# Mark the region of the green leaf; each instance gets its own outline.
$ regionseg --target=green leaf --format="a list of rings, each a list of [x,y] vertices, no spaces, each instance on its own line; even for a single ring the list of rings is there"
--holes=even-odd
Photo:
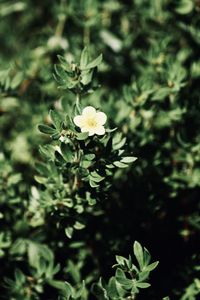
[[[90,161],[94,160],[95,156],[96,155],[92,153],[90,154],[86,154],[84,155],[84,159]]]
[[[113,141],[113,150],[118,150],[122,148],[125,144],[126,142],[126,138],[125,137],[119,140],[114,138]]]
[[[16,269],[15,272],[15,277],[17,281],[21,284],[24,284],[26,280],[26,277],[20,269]]]
[[[120,168],[127,168],[128,166],[128,165],[119,161],[115,161],[113,164],[117,167]]]
[[[126,259],[124,257],[117,255],[115,257],[118,264],[122,266],[124,265]]]
[[[163,100],[170,95],[171,91],[171,89],[167,87],[162,87],[160,88],[156,91],[152,97],[152,100],[162,101]]]
[[[137,160],[137,157],[133,157],[129,156],[130,157],[123,157],[120,161],[120,162],[125,163],[131,163]]]
[[[94,163],[92,161],[84,160],[82,159],[81,163],[81,167],[85,169],[87,169]],[[88,174],[90,173],[86,174],[86,175],[90,175]],[[83,173],[83,170],[82,171]]]
[[[60,152],[56,150],[55,153],[55,161],[59,163],[61,165],[65,164],[67,162],[65,161],[70,162],[72,161],[70,159],[69,161],[65,159],[64,158],[62,154],[60,154]]]
[[[90,186],[93,188],[95,188],[99,186],[99,184],[90,179],[89,182]]]
[[[71,239],[72,238],[73,230],[74,232],[73,227],[68,227],[66,228],[65,229],[65,233],[67,237]]]
[[[143,269],[144,264],[143,251],[142,247],[139,242],[135,241],[134,246],[133,244],[133,248],[134,254],[137,260],[141,270]]]
[[[149,283],[143,282],[137,282],[136,285],[138,288],[147,288],[151,286]]]
[[[32,242],[29,242],[28,245],[28,254],[29,264],[33,267],[37,268],[39,261],[40,256],[39,255],[39,248],[37,244]]]
[[[76,135],[76,139],[79,140],[84,140],[88,138],[89,134],[88,132],[84,132],[82,133],[77,133]]]
[[[62,65],[62,66],[67,72],[71,72],[71,68],[70,65],[63,56],[59,55],[57,55],[58,58]]]
[[[22,177],[23,176],[19,173],[15,174],[14,174],[9,177],[7,182],[8,186],[10,185],[14,185],[21,181]]]
[[[14,89],[20,85],[23,79],[23,77],[24,77],[22,72],[20,72],[16,74],[12,80],[11,84],[11,88]]]
[[[81,82],[83,85],[87,85],[92,81],[93,71],[94,70],[84,70],[86,71],[82,71],[81,76]]]
[[[51,138],[54,140],[58,140],[60,137],[60,133],[56,131],[55,133],[51,135]]]
[[[57,76],[58,75],[59,76],[61,80],[65,81],[65,79],[67,75],[67,74],[63,68],[63,67],[59,65],[55,65],[54,68]]]
[[[35,164],[35,167],[36,169],[41,175],[48,176],[49,174],[48,166],[46,164],[39,162]]]
[[[95,178],[91,176],[89,176],[90,180],[91,181],[95,183],[93,184],[101,182],[101,180],[102,182],[104,178],[96,178],[95,176]]]
[[[85,288],[85,282],[83,281],[81,286],[73,295],[74,299],[80,299],[80,298],[84,292]]]
[[[114,165],[110,164],[106,165],[107,170],[108,169],[112,169],[115,168]]]
[[[69,81],[67,77],[63,78],[61,77],[55,73],[56,74],[53,74],[54,79],[58,82],[59,85],[58,88],[63,89],[67,89],[68,87],[68,83]]]
[[[149,277],[149,272],[147,271],[143,271],[139,273],[139,280],[137,281],[141,282],[145,280]]]
[[[68,299],[70,299],[71,294],[72,296],[73,290],[71,286],[68,282],[64,282],[56,280],[50,280],[50,278],[47,282],[48,284],[57,289],[61,291],[62,295]]]
[[[81,275],[80,273],[79,266],[76,265],[73,261],[69,259],[68,262],[68,266],[67,270],[73,278],[73,280],[77,283],[79,283],[81,280]]]
[[[2,6],[1,4],[0,11],[0,17],[4,17],[15,12],[19,12],[25,10],[27,8],[27,4],[25,2],[21,1],[16,1],[16,4],[15,2],[11,2],[10,4],[10,2],[6,3],[7,2],[2,3],[5,5]]]
[[[85,226],[85,225],[77,221],[76,221],[73,227],[77,230],[81,230],[86,227]]]
[[[108,291],[108,296],[112,299],[118,299],[119,295],[118,290],[116,286],[116,281],[114,277],[111,277],[108,284],[107,293]]]
[[[109,297],[107,292],[105,288],[103,287],[101,279],[100,278],[99,282],[92,285],[92,293],[96,296],[98,300],[109,300]]]
[[[82,70],[91,69],[96,67],[101,63],[103,56],[102,58],[102,54],[100,54],[100,55],[86,66],[86,67],[80,69]]]
[[[57,130],[60,131],[61,129],[61,124],[63,121],[62,117],[60,115],[57,111],[53,110],[50,110],[50,116]]]
[[[71,144],[67,144],[61,143],[61,146],[60,147],[62,155],[66,162],[73,162],[74,158],[74,152],[71,146],[69,145]]]
[[[54,156],[55,150],[52,145],[47,145],[43,146],[39,146],[39,150],[41,154],[45,159],[53,161],[54,160]]]
[[[108,129],[107,127],[106,132],[111,133],[116,131],[117,129],[117,127],[116,127],[112,129]]]
[[[144,247],[143,254],[144,264],[146,267],[149,263],[151,259],[151,256],[148,250]]]
[[[177,13],[184,15],[187,14],[191,13],[194,8],[195,5],[193,0],[180,0],[178,4],[178,7],[175,9]]]
[[[89,59],[89,55],[87,47],[85,47],[82,52],[81,55],[80,64],[80,68],[82,69],[86,67]]]
[[[16,240],[12,245],[10,250],[10,254],[13,255],[19,254],[22,255],[26,252],[27,248],[27,241],[24,239],[20,238]]]
[[[100,175],[95,171],[94,171],[90,173],[89,177],[91,180],[96,182],[100,182],[106,178]]]
[[[44,177],[35,175],[34,178],[38,183],[43,184],[47,183],[48,181],[48,179]]]
[[[55,131],[55,128],[49,127],[51,126],[40,124],[42,125],[38,125],[38,127],[39,131],[46,134],[50,134],[50,135],[55,133],[56,129]]]
[[[116,271],[115,277],[116,279],[121,285],[126,287],[127,288],[132,288],[133,284],[132,280],[128,279],[125,275],[123,271],[122,271],[119,267]]]
[[[145,266],[145,271],[148,271],[149,272],[153,270],[158,266],[159,262],[157,261],[153,263],[152,263],[146,267]]]
[[[123,44],[122,40],[119,39],[113,32],[105,30],[101,30],[100,35],[104,43],[109,47],[115,52],[117,53],[118,52],[122,49]]]

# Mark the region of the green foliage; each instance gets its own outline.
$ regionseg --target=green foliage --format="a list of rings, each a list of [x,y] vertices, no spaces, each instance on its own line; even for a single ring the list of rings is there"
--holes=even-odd
[[[200,167],[200,150],[199,91],[200,69],[199,51],[200,45],[200,0],[158,1],[136,0],[62,0],[56,1],[40,0],[2,0],[0,4],[1,25],[0,30],[1,43],[0,66],[0,275],[0,299],[23,300],[110,299],[197,300],[200,294],[199,271],[200,216],[199,211]],[[108,118],[101,128],[105,134],[94,134],[75,124],[74,118],[81,115],[86,106],[95,107],[96,113],[104,112]],[[149,276],[158,263],[151,262],[149,252],[141,245],[146,245],[153,255],[160,263],[149,280]],[[115,273],[110,269],[116,252],[122,255],[116,256]],[[142,241],[134,243],[133,257],[127,255],[134,240]]]
[[[89,61],[89,54],[87,48],[85,47],[82,52],[81,55],[80,62],[79,64],[73,63],[68,63],[63,56],[58,56],[59,60],[61,63],[61,65],[55,66],[55,72],[54,76],[56,80],[60,85],[60,88],[64,89],[68,89],[75,93],[90,93],[93,91],[91,85],[92,80],[95,69],[99,66],[102,60],[102,55],[100,55],[95,59],[91,61]]]
[[[39,162],[35,165],[40,175],[35,176],[36,181],[45,186],[45,191],[42,193],[43,205],[49,214],[62,214],[71,219],[68,225],[64,230],[68,238],[72,238],[74,230],[81,230],[86,226],[82,223],[83,215],[88,209],[88,205],[93,206],[96,202],[101,200],[102,193],[105,196],[106,191],[110,188],[111,181],[115,173],[116,168],[126,168],[137,159],[132,156],[126,156],[124,146],[126,139],[119,133],[114,133],[113,130],[108,130],[106,134],[102,137],[96,136],[90,137],[87,132],[81,132],[77,131],[77,127],[72,120],[76,116],[76,112],[81,110],[81,104],[76,102],[75,110],[68,114],[54,110],[50,111],[51,126],[45,125],[39,125],[38,129],[43,133],[49,135],[54,142],[52,146],[48,145],[48,152],[46,147],[40,148],[41,153],[47,163]],[[89,70],[99,64],[101,55],[92,62],[87,65],[87,48],[82,51],[80,62],[81,69],[85,68]],[[80,82],[77,82],[74,86],[74,92],[78,95],[78,99],[84,92],[82,88],[79,88]],[[61,76],[68,77],[67,73]],[[90,213],[94,212],[91,208]]]
[[[127,259],[121,256],[116,256],[117,264],[113,267],[117,267],[116,272],[114,277],[111,277],[107,285],[103,284],[101,278],[98,283],[93,285],[93,293],[96,295],[97,299],[134,299],[135,295],[139,293],[139,289],[147,288],[151,285],[147,282],[150,272],[156,268],[159,262],[156,262],[149,264],[151,257],[147,249],[142,247],[138,242],[134,242],[133,251],[137,261],[138,266],[133,264],[131,256]]]

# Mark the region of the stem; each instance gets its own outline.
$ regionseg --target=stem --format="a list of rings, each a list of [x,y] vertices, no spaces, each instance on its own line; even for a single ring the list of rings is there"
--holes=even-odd
[[[67,18],[65,14],[63,14],[63,13],[59,15],[58,18],[58,23],[56,29],[55,34],[57,37],[61,37],[63,33],[64,28],[66,20],[66,18]],[[64,6],[64,3],[66,6],[66,1],[64,0],[61,1],[61,6]]]
[[[79,166],[80,164],[81,156],[80,147],[78,143],[76,144],[75,145],[75,157],[74,159]],[[78,170],[75,170],[75,171],[72,187],[72,192],[75,192],[78,186],[79,181]]]
[[[79,93],[77,93],[76,96],[76,107],[80,113],[80,101],[81,97]]]
[[[72,191],[75,191],[77,187],[78,183],[78,178],[77,174],[75,174],[72,188]]]
[[[84,46],[88,46],[90,43],[90,30],[89,26],[85,26],[84,31],[83,40]]]
[[[57,37],[61,37],[63,33],[65,23],[66,19],[66,16],[64,15],[60,15],[58,25],[57,25],[55,34]]]

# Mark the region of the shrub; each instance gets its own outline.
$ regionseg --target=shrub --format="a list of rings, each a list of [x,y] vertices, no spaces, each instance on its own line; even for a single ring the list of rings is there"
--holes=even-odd
[[[199,255],[198,251],[200,220],[198,203],[200,180],[199,92],[198,87],[200,73],[199,50],[200,1],[185,0],[175,1],[168,0],[158,1],[134,0],[130,1],[108,0],[15,1],[4,1],[0,3],[1,26],[0,101],[0,219],[1,298],[31,300],[42,299],[55,300],[78,299],[173,299],[190,300],[197,299],[200,293],[199,266]],[[153,263],[146,246],[153,255]]]

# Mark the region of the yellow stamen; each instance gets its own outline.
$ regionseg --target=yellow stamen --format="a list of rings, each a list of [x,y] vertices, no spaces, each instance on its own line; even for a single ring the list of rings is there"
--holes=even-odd
[[[87,120],[87,125],[90,127],[96,127],[97,125],[97,121],[93,118]]]

